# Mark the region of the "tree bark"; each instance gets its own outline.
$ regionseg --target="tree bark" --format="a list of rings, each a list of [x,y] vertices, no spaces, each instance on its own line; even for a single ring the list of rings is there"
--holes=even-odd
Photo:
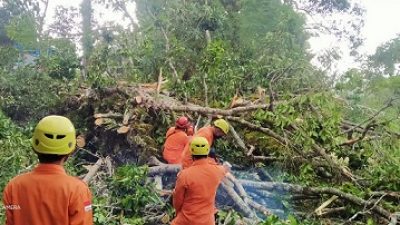
[[[367,201],[363,199],[353,195],[344,192],[335,188],[325,187],[320,188],[314,187],[308,187],[286,183],[272,182],[259,182],[244,180],[238,180],[245,186],[249,186],[257,188],[265,189],[271,191],[280,191],[296,193],[304,194],[308,194],[315,195],[315,194],[322,195],[322,194],[335,195],[353,204],[364,207],[370,207],[370,210],[379,216],[387,220],[390,220],[391,216],[390,212],[378,205],[375,205],[375,201]]]
[[[94,176],[100,168],[104,162],[104,159],[103,158],[99,158],[95,164],[93,165],[85,176],[82,181],[86,183],[89,183],[90,181]]]
[[[161,175],[167,173],[177,173],[181,170],[181,166],[180,165],[170,164],[166,164],[164,165],[157,166],[151,167],[149,167],[148,174],[148,176]]]

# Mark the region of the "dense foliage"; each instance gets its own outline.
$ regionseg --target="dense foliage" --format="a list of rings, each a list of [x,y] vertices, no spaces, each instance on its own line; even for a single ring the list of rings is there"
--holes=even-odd
[[[33,153],[31,150],[29,136],[31,130],[28,126],[25,130],[18,127],[5,115],[0,111],[0,178],[0,188],[1,194],[5,186],[11,178],[20,173],[28,171],[32,168],[32,164],[36,161]],[[0,214],[0,221],[3,221],[4,215],[3,207],[1,207]]]
[[[320,62],[325,70],[318,69],[311,63],[314,58],[310,53],[309,38],[326,28],[326,24],[315,24],[310,28],[309,15],[328,18],[334,15],[353,18],[346,28],[335,27],[334,36],[351,42],[351,50],[356,52],[361,43],[358,34],[363,10],[348,0],[325,1],[235,0],[207,1],[177,0],[83,0],[79,10],[84,16],[78,32],[75,28],[78,9],[58,7],[52,24],[46,29],[44,22],[48,0],[5,0],[0,8],[0,191],[15,174],[30,170],[36,161],[29,142],[32,125],[45,115],[53,113],[69,114],[77,124],[78,130],[87,136],[87,148],[70,161],[68,168],[75,175],[81,175],[86,171],[80,166],[95,161],[90,157],[112,155],[117,168],[115,173],[102,174],[91,187],[95,195],[95,224],[144,224],[149,217],[148,206],[165,211],[166,220],[173,216],[172,206],[157,195],[152,184],[146,180],[147,169],[133,164],[130,155],[136,156],[136,164],[144,164],[151,155],[159,156],[165,130],[178,114],[146,108],[131,108],[132,101],[123,89],[145,83],[151,89],[162,83],[159,92],[174,99],[199,105],[221,108],[259,104],[270,104],[269,109],[260,109],[239,117],[291,141],[285,144],[257,129],[251,129],[239,123],[235,124],[244,142],[254,148],[253,154],[273,160],[256,161],[236,145],[232,136],[215,144],[221,157],[241,167],[259,167],[272,166],[280,170],[278,180],[311,186],[334,187],[355,196],[373,201],[393,213],[400,210],[392,194],[400,191],[400,128],[398,119],[400,114],[399,37],[379,47],[374,55],[368,56],[360,69],[350,69],[334,80],[328,72],[334,60],[340,57],[332,51]],[[307,216],[296,215],[283,221],[272,215],[260,224],[306,224],[337,223],[315,215],[310,206],[317,207],[325,201],[326,195],[320,198],[299,203],[298,208],[304,207],[311,213]],[[98,25],[92,15],[95,3],[121,13],[131,22],[128,28],[112,24]],[[364,206],[346,207],[335,219],[363,224],[383,223]],[[115,118],[108,118],[95,128],[92,114],[101,112],[132,112],[134,125],[126,137],[116,132],[122,123]],[[242,218],[235,211],[220,212],[219,223],[233,224]],[[127,7],[136,2],[138,25]],[[343,170],[352,171],[353,179],[344,178]],[[333,205],[339,208],[346,203],[337,200]],[[76,46],[82,46],[83,54],[80,59]],[[377,198],[375,193],[386,193],[382,198]],[[80,99],[86,93],[87,101]],[[199,115],[191,113],[193,120]]]

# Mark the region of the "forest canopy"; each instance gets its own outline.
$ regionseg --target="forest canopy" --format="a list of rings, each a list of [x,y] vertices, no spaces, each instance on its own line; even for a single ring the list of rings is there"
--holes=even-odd
[[[366,9],[353,0],[218,0],[83,0],[75,7],[56,6],[53,18],[49,17],[49,0],[3,0],[0,9],[0,191],[17,174],[31,170],[38,161],[29,144],[34,125],[43,117],[50,114],[65,115],[73,120],[78,132],[78,149],[67,163],[67,170],[88,182],[95,198],[94,207],[95,224],[167,224],[173,219],[174,212],[169,199],[171,187],[160,190],[154,181],[154,175],[178,170],[148,160],[162,158],[162,148],[167,130],[180,115],[186,115],[200,127],[217,118],[225,118],[233,126],[227,138],[216,143],[215,148],[220,158],[230,162],[238,176],[236,185],[243,186],[246,191],[254,189],[268,191],[282,207],[274,211],[269,203],[255,206],[250,197],[237,196],[244,203],[221,208],[217,224],[397,224],[400,194],[400,128],[399,124],[400,106],[400,36],[379,46],[372,55],[363,55],[360,49],[365,40],[361,33]],[[344,55],[335,48],[313,54],[309,38],[327,34],[345,46],[358,61],[358,66],[339,73],[335,65]],[[123,16],[128,25],[110,23],[102,24],[94,16],[99,6]],[[250,171],[246,178],[239,177],[244,171]],[[2,208],[0,214],[1,222],[5,215]]]

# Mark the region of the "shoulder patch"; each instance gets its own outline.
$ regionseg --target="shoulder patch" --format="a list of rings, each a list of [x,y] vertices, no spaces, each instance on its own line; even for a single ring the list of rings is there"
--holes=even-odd
[[[84,201],[84,211],[87,212],[92,211],[92,205],[90,201],[86,201],[85,203]]]

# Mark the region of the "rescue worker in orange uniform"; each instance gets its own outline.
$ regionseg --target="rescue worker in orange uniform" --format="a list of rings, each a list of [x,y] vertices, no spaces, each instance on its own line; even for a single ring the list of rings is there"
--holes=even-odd
[[[187,117],[181,116],[176,122],[174,127],[169,128],[166,134],[166,140],[164,145],[163,154],[163,158],[170,164],[181,164],[181,159],[182,153],[185,146],[188,142],[190,138],[193,134],[193,128]]]
[[[200,129],[195,135],[195,137],[202,137],[206,138],[209,144],[209,146],[212,146],[215,139],[221,138],[228,134],[229,130],[229,125],[227,121],[223,119],[218,119],[216,120],[215,120],[212,126],[207,126]],[[189,148],[189,144],[186,144],[186,145],[183,151],[182,158],[182,166],[184,169],[190,167],[193,162]]]
[[[222,166],[209,163],[208,156],[210,149],[207,139],[203,137],[194,137],[190,143],[190,151],[194,161],[192,166],[181,171],[178,175],[173,195],[173,206],[176,212],[176,218],[172,221],[172,225],[215,225],[215,220],[214,216],[215,210],[215,198],[217,189],[221,181],[225,177],[226,169]]]
[[[10,181],[5,188],[3,195],[3,201],[6,212],[6,225],[93,225],[91,202],[92,199],[90,190],[85,183],[74,177],[67,175],[63,167],[65,162],[69,156],[75,149],[76,142],[75,129],[70,120],[61,116],[47,116],[40,121],[35,128],[31,142],[32,142],[33,148],[39,159],[39,163],[33,171],[17,176]]]

